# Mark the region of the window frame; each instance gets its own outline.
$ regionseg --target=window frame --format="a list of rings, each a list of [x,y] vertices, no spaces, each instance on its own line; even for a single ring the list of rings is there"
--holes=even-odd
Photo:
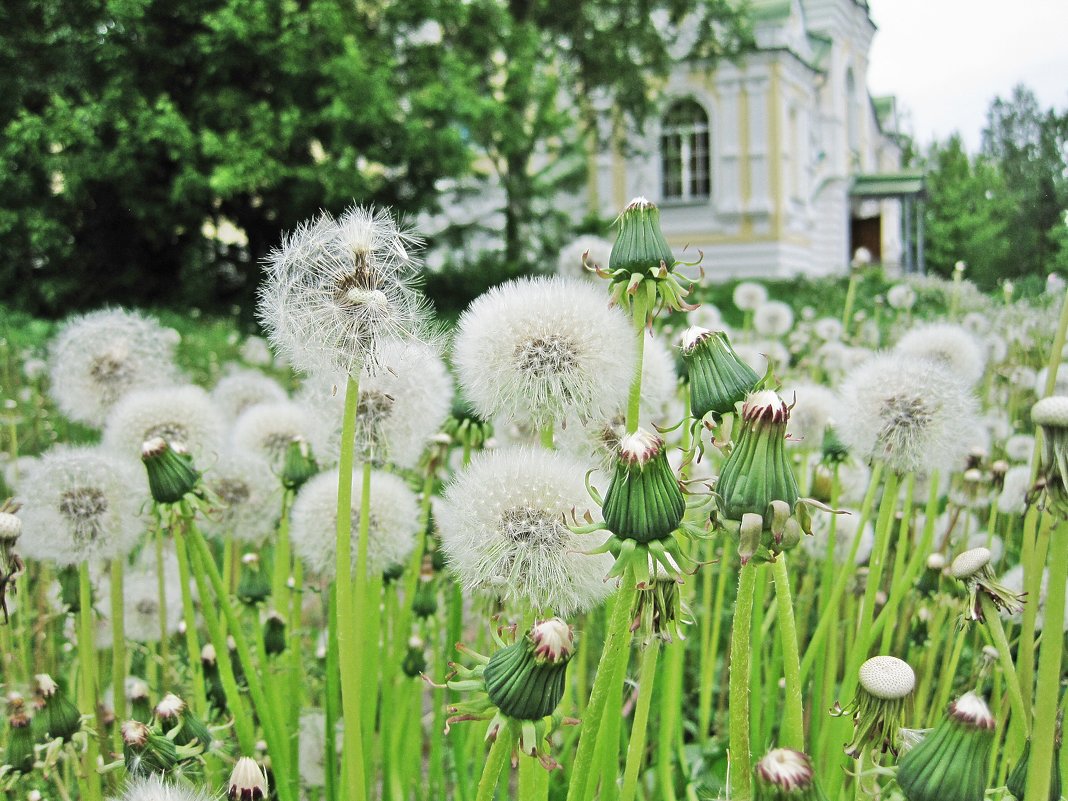
[[[659,184],[662,203],[667,205],[705,203],[711,200],[712,194],[711,174],[712,144],[710,116],[703,105],[691,97],[675,99],[667,108],[661,118],[658,147],[660,174]]]

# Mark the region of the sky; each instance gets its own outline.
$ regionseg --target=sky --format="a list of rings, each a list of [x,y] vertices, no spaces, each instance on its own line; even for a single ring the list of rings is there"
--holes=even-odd
[[[906,124],[921,145],[960,131],[969,150],[978,151],[988,106],[995,96],[1008,97],[1016,84],[1022,82],[1034,91],[1042,108],[1068,109],[1068,0],[869,0],[870,13],[878,28],[871,48],[868,84],[871,95],[893,94],[912,119]]]

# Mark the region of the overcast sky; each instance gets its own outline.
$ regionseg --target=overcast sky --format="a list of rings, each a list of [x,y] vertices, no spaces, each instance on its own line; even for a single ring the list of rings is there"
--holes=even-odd
[[[960,131],[969,150],[978,150],[988,105],[995,96],[1008,97],[1015,84],[1023,82],[1035,92],[1042,108],[1068,108],[1068,0],[869,0],[871,15],[878,28],[872,47],[868,84],[872,95],[894,94],[911,116],[911,131],[922,145]]]

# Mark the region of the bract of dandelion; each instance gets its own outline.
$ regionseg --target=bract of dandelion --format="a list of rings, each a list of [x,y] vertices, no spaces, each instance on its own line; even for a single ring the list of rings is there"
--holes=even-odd
[[[466,398],[480,415],[490,420],[499,414],[530,421],[537,431],[549,425],[612,417],[624,407],[630,387],[636,358],[630,322],[620,309],[610,308],[603,290],[582,280],[552,277],[519,279],[494,288],[475,300],[461,317],[454,348],[454,362]]]
[[[365,364],[375,365],[378,345],[382,338],[406,339],[424,337],[428,316],[428,304],[418,289],[419,263],[413,254],[420,240],[400,227],[388,210],[353,206],[336,219],[325,212],[295,229],[267,259],[265,281],[260,291],[258,314],[275,349],[298,370],[309,373],[337,372],[355,376]]]
[[[105,309],[68,319],[49,346],[50,393],[60,410],[70,419],[98,427],[103,424],[109,411],[130,390],[173,384],[178,378],[178,370],[174,362],[175,338],[172,331],[163,328],[153,319],[132,311],[117,309]]]
[[[978,426],[976,399],[966,384],[941,364],[907,354],[890,352],[878,355],[852,371],[840,387],[842,411],[835,430],[856,457],[867,459],[881,458],[892,469],[901,474],[912,472],[924,474],[933,470],[950,471],[960,466],[967,453],[973,429]]]
[[[415,545],[421,525],[418,503],[414,493],[398,475],[374,470],[371,481],[370,525],[367,543],[368,565],[371,571],[382,572],[406,561]],[[300,490],[292,507],[290,536],[294,553],[313,571],[325,577],[333,577],[336,569],[336,540],[338,471],[332,470],[310,479]],[[359,537],[362,488],[360,474],[356,471],[353,475],[351,509],[352,565],[356,567]]]
[[[436,518],[448,564],[466,590],[479,592],[530,608],[566,615],[596,607],[613,589],[603,581],[614,561],[605,554],[594,556],[583,553],[598,546],[602,537],[575,534],[568,525],[573,513],[580,523],[586,515],[599,518],[599,509],[590,499],[584,482],[587,466],[565,454],[527,448],[510,448],[480,453],[446,490],[445,499]]]
[[[23,521],[23,532],[19,543],[22,554],[29,558],[51,561],[58,565],[76,565],[82,562],[104,561],[129,555],[143,530],[141,514],[148,501],[148,488],[143,472],[136,463],[120,458],[97,447],[57,447],[43,455],[27,478],[23,495],[24,505],[20,513]]]

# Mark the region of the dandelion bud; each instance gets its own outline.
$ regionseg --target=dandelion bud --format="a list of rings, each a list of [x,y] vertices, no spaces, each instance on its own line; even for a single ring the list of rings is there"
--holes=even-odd
[[[627,280],[632,273],[646,273],[649,269],[658,270],[662,264],[669,268],[675,264],[674,255],[661,230],[659,208],[644,197],[637,197],[624,208],[618,219],[619,232],[609,258],[609,269],[613,274],[613,281]]]
[[[286,450],[281,475],[283,486],[291,490],[298,490],[305,482],[316,474],[318,470],[318,466],[312,454],[310,446],[306,440],[301,437],[296,437],[289,444]]]
[[[193,464],[192,456],[179,443],[169,443],[161,437],[153,437],[143,442],[141,454],[142,460],[145,465],[152,497],[157,503],[170,504],[179,502],[189,493],[194,491],[199,483],[201,474]]]
[[[816,785],[810,758],[804,753],[785,748],[777,748],[768,752],[755,766],[754,801],[820,801],[823,797]]]
[[[29,773],[33,768],[35,759],[34,750],[34,738],[31,728],[31,720],[25,709],[21,698],[9,704],[10,714],[8,719],[9,733],[5,750],[3,765],[8,766],[15,772]]]
[[[1045,490],[1051,510],[1062,517],[1068,517],[1068,396],[1051,396],[1040,400],[1031,408],[1032,421],[1043,429],[1043,444],[1042,469],[1045,482]]]
[[[237,762],[230,776],[228,787],[228,798],[232,801],[259,801],[268,797],[267,772],[250,757],[241,757]]]
[[[434,573],[432,565],[425,565],[420,573],[416,590],[412,603],[413,612],[419,619],[429,619],[435,614],[438,608],[436,583],[434,581]]]
[[[251,552],[243,555],[241,573],[238,585],[237,594],[238,598],[245,603],[252,605],[261,602],[269,596],[271,592],[270,580],[267,572],[262,566],[258,555]]]
[[[756,514],[764,517],[766,529],[769,525],[766,514],[772,502],[781,501],[792,509],[799,498],[798,488],[785,447],[785,436],[789,413],[788,407],[776,393],[770,390],[762,390],[749,395],[742,408],[742,431],[734,448],[722,468],[717,490],[722,502],[723,515],[729,520],[741,520],[744,514]]]
[[[0,548],[7,548],[11,547],[21,534],[22,528],[22,524],[21,519],[14,514],[6,511],[0,511]]]
[[[264,626],[264,644],[265,650],[268,655],[276,655],[284,652],[286,647],[286,641],[285,637],[286,627],[285,620],[276,612],[271,611],[267,616]]]
[[[699,420],[709,413],[719,416],[734,412],[736,403],[743,401],[758,383],[759,378],[753,369],[741,359],[731,346],[726,334],[692,326],[683,335],[683,356],[689,376],[691,415]]]
[[[925,595],[929,595],[938,590],[941,580],[943,572],[946,566],[946,559],[943,554],[936,552],[929,555],[926,561],[926,568],[920,576],[917,585],[919,591]]]
[[[915,674],[912,668],[903,660],[890,656],[875,656],[863,663],[859,670],[859,684],[856,696],[846,709],[835,706],[834,715],[852,714],[855,726],[852,740],[846,747],[846,753],[856,759],[867,747],[897,755],[901,744],[901,726],[915,683]]]
[[[900,762],[896,780],[909,801],[983,801],[986,789],[987,764],[994,737],[995,721],[986,703],[974,693],[968,692],[949,705],[946,717],[917,745],[910,749]]]
[[[664,442],[659,436],[641,429],[623,438],[618,449],[614,476],[605,497],[602,511],[607,527],[620,539],[631,539],[641,543],[665,539],[679,526],[685,512],[685,500],[666,457]]]
[[[124,723],[121,728],[123,743],[124,762],[127,770],[131,777],[148,776],[155,774],[166,774],[177,765],[179,759],[175,743],[167,737],[157,733],[141,722],[131,720]]]
[[[527,636],[495,653],[485,667],[486,690],[490,700],[505,716],[518,720],[538,720],[553,714],[564,694],[566,666],[574,651],[574,636],[570,626],[558,618],[536,623]]]
[[[176,745],[181,746],[196,742],[201,743],[206,750],[211,745],[211,736],[205,724],[196,717],[185,702],[175,694],[168,692],[156,707],[155,714],[161,726],[168,734]],[[171,731],[177,727],[178,730],[172,736]]]
[[[48,674],[39,674],[34,677],[36,714],[33,720],[36,732],[43,737],[58,738],[67,743],[81,727],[81,714],[75,705],[59,688],[55,681]]]
[[[409,642],[407,650],[401,664],[404,674],[412,679],[424,673],[427,668],[427,661],[425,656],[423,643],[417,638],[413,638]]]
[[[1026,783],[1030,756],[1031,742],[1028,738],[1020,758],[1009,774],[1006,784],[1009,793],[1018,801],[1024,801],[1026,792]],[[1051,771],[1052,771],[1048,801],[1060,801],[1061,797],[1062,779],[1060,768],[1060,750],[1061,744],[1060,731],[1058,730],[1055,742]]]
[[[983,547],[968,550],[958,555],[951,564],[950,571],[953,577],[965,583],[969,594],[969,600],[963,619],[981,622],[985,620],[980,593],[985,594],[998,610],[1002,610],[1011,615],[1017,614],[1022,610],[1024,595],[1015,593],[1000,584],[997,580],[990,565],[992,555],[990,550]]]
[[[149,685],[142,679],[128,676],[125,685],[126,696],[129,706],[131,718],[136,721],[147,724],[152,719],[152,709],[149,698]]]

